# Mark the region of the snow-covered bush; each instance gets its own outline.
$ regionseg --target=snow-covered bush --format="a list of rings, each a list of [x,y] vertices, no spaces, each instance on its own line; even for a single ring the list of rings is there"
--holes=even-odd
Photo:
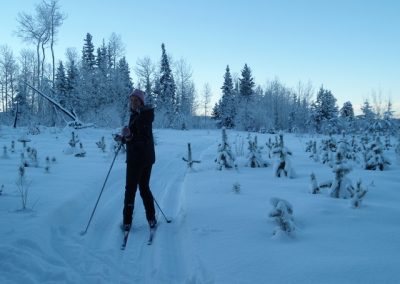
[[[274,163],[274,167],[273,171],[274,171],[276,177],[281,177],[282,172],[286,177],[294,178],[295,174],[294,170],[291,165],[291,162],[289,156],[293,154],[292,153],[289,149],[284,146],[283,135],[281,132],[279,135],[279,142],[274,148],[272,152],[272,154],[276,157],[276,161]]]
[[[350,198],[353,193],[353,187],[350,179],[346,175],[352,170],[351,166],[347,164],[343,157],[343,155],[340,151],[336,153],[336,163],[334,167],[333,171],[335,175],[334,179],[330,188],[330,196],[334,198]]]
[[[29,188],[29,184],[27,181],[25,174],[25,166],[21,164],[18,169],[18,175],[16,183],[21,200],[22,208],[22,210],[25,210],[27,208],[28,198]]]
[[[310,191],[312,194],[316,194],[320,193],[320,187],[318,185],[315,174],[313,173],[311,173],[310,176],[311,184]]]
[[[45,173],[49,173],[50,171],[50,158],[47,156],[45,159],[46,166],[45,167]]]
[[[101,141],[96,142],[97,147],[103,151],[101,152],[105,152],[106,147],[105,140],[104,136],[102,136],[100,140]]]
[[[232,168],[236,168],[237,166],[235,162],[235,157],[232,152],[231,149],[230,145],[229,145],[225,128],[222,128],[222,141],[218,146],[218,152],[217,159],[216,157],[215,161],[217,164],[217,168],[218,170],[222,170],[222,168],[228,168],[226,169]]]
[[[239,182],[235,182],[232,187],[232,191],[237,194],[239,194],[241,191],[241,186]]]
[[[270,201],[274,208],[272,210],[269,214],[270,217],[274,218],[278,226],[275,230],[273,234],[274,235],[276,235],[282,232],[289,234],[290,234],[295,231],[295,226],[293,218],[293,208],[291,204],[287,201],[279,198],[271,198]]]
[[[79,150],[78,148],[76,155],[75,153],[75,157],[84,157],[86,156],[86,152],[83,147],[83,144],[81,143],[79,143]]]
[[[38,167],[39,164],[38,159],[37,151],[36,149],[32,147],[28,147],[26,151],[27,151],[27,155],[29,160],[28,159],[27,166],[34,167]]]
[[[356,187],[353,192],[353,196],[351,200],[351,206],[354,208],[359,208],[361,205],[362,201],[368,190],[362,185],[362,181],[360,180],[359,180],[356,185]]]
[[[262,155],[261,150],[262,152],[262,147],[258,146],[257,137],[256,135],[252,141],[250,136],[248,142],[248,149],[249,151],[247,157],[247,162],[246,166],[254,168],[261,167],[266,167],[268,166],[268,162],[267,162],[262,159]]]
[[[2,159],[8,159],[9,158],[7,148],[7,146],[3,146],[3,152],[1,156]]]
[[[0,188],[0,195],[2,195],[4,190],[4,184],[2,184]]]
[[[386,158],[383,151],[383,147],[379,137],[375,137],[377,138],[370,144],[368,148],[366,148],[365,159],[365,169],[368,170],[376,170],[378,169],[382,171],[383,170],[388,166],[386,165],[390,165],[390,161]]]
[[[76,146],[79,142],[79,140],[78,135],[75,135],[75,132],[72,131],[71,133],[72,137],[69,142],[69,144],[71,148],[75,148]]]
[[[236,137],[234,145],[235,150],[235,154],[237,157],[245,155],[244,154],[244,139],[241,135],[237,134]]]
[[[13,139],[11,142],[11,153],[14,153],[15,151],[15,142]]]

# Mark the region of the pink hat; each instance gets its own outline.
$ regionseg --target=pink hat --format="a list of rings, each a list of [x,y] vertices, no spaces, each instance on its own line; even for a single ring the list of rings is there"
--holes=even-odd
[[[134,89],[132,93],[131,92],[130,97],[135,96],[139,98],[144,105],[144,100],[145,94],[144,92],[138,89]]]

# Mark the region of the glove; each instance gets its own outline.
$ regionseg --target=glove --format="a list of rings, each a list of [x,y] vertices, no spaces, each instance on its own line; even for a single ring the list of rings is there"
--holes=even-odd
[[[122,136],[125,137],[129,137],[131,134],[130,130],[126,125],[122,130]]]
[[[121,136],[123,135],[116,134],[114,136],[113,134],[114,141],[119,142],[121,142],[123,137]]]

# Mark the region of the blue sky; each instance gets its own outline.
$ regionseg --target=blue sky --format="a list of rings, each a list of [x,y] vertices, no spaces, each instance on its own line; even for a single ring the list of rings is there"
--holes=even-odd
[[[333,92],[338,101],[339,108],[350,99],[357,113],[361,103],[366,99],[372,100],[372,92],[379,93],[384,104],[390,97],[400,115],[400,6],[400,1],[390,0],[331,0],[292,0],[258,0],[204,0],[200,1],[178,0],[150,0],[146,1],[126,0],[60,0],[61,10],[68,15],[59,32],[56,56],[64,61],[66,48],[75,47],[80,52],[86,32],[92,33],[96,47],[113,32],[121,36],[129,63],[133,68],[137,59],[148,56],[157,63],[161,56],[161,42],[165,43],[167,51],[176,60],[183,58],[191,65],[197,90],[200,94],[205,83],[210,83],[215,102],[219,97],[226,65],[230,66],[232,73],[240,74],[245,62],[251,68],[257,84],[265,86],[266,82],[277,78],[287,86],[295,88],[299,81],[306,83],[310,80],[316,90],[322,85]],[[33,13],[36,0],[14,0],[3,3],[0,12],[0,45],[6,44],[13,48],[16,56],[27,45],[13,34],[17,27],[16,19],[18,12]]]

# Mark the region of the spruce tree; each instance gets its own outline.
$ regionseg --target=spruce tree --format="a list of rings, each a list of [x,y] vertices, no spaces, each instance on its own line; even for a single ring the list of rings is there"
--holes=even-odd
[[[66,107],[67,103],[67,101],[66,103],[67,98],[66,96],[68,87],[67,82],[66,74],[65,73],[65,69],[62,61],[59,61],[59,64],[57,68],[55,83],[55,88],[58,98],[57,98],[61,105],[61,106]]]
[[[229,66],[228,64],[224,76],[224,82],[222,88],[221,86],[222,92],[222,98],[219,104],[219,118],[221,121],[221,126],[228,128],[232,128],[235,126],[234,123],[236,109],[232,77],[231,76]]]
[[[238,113],[236,121],[236,126],[237,125],[245,130],[251,130],[254,126],[254,115],[252,109],[252,104],[254,93],[254,88],[255,84],[251,72],[251,70],[246,63],[241,73],[242,77],[239,80],[240,83],[239,88],[239,98],[238,102],[241,107],[237,109]]]
[[[164,42],[161,46],[162,50],[162,53],[160,69],[159,81],[157,92],[157,101],[156,103],[158,112],[160,113],[162,121],[162,126],[167,127],[172,127],[176,108],[176,87],[173,75],[171,71],[170,64],[168,57],[166,53]]]

